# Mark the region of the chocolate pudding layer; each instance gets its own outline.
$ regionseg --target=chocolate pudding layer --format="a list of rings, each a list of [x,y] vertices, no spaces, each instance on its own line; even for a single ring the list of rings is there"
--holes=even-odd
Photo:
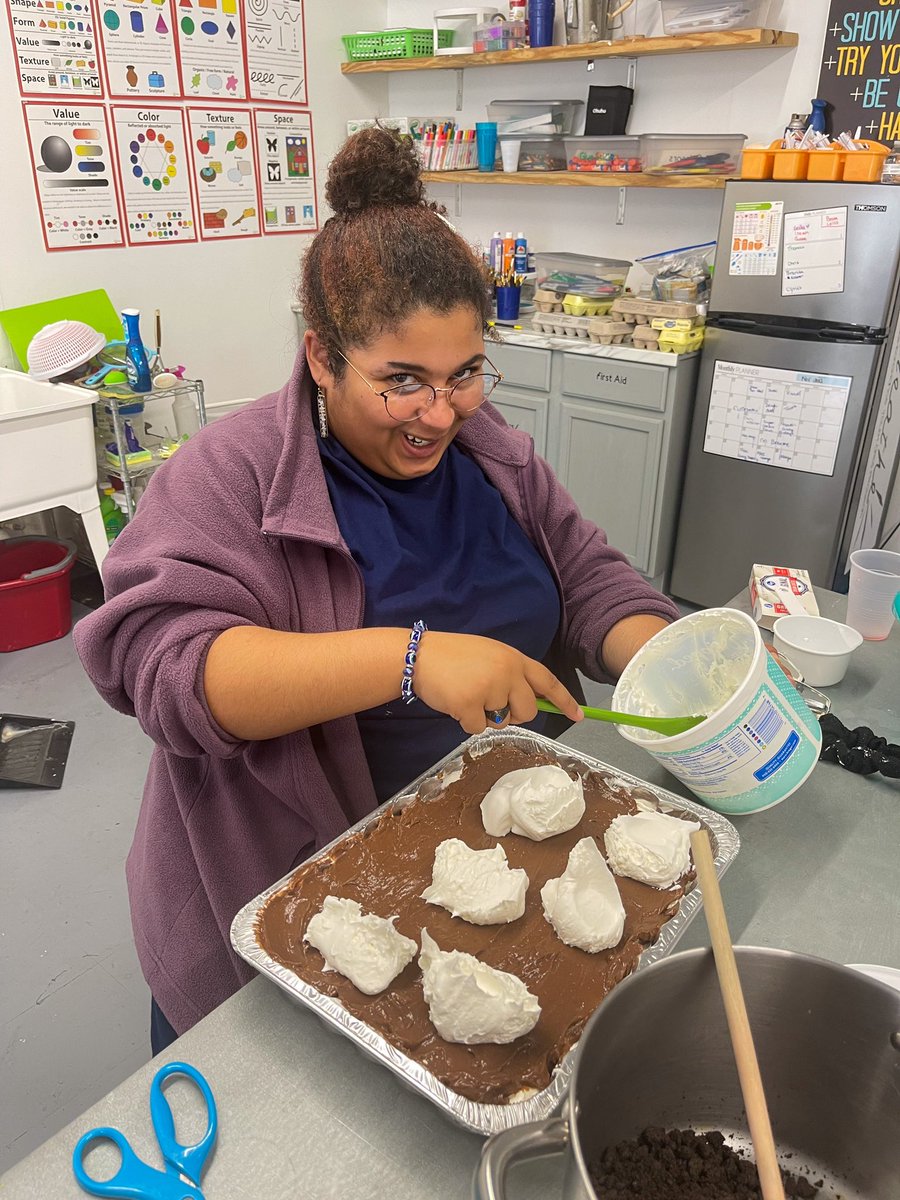
[[[554,762],[552,758],[504,745],[474,759],[467,757],[462,775],[436,798],[389,810],[367,828],[337,845],[330,853],[299,868],[285,887],[266,902],[258,917],[257,941],[270,956],[319,991],[335,998],[349,1011],[458,1094],[481,1103],[503,1103],[525,1091],[545,1089],[557,1064],[579,1037],[584,1025],[606,994],[635,967],[643,948],[655,941],[663,924],[675,914],[688,877],[664,891],[624,878],[616,878],[626,913],[624,936],[616,948],[593,954],[563,944],[543,915],[540,891],[545,882],[564,873],[571,848],[584,836],[595,837],[602,852],[604,832],[615,817],[639,810],[629,789],[592,771],[583,775],[586,811],[576,828],[538,843],[514,834],[497,839],[485,833],[479,806],[489,788],[508,771]],[[336,971],[326,971],[321,953],[302,941],[308,922],[329,895],[356,900],[365,912],[398,919],[395,928],[418,943],[424,926],[442,950],[462,950],[495,968],[518,976],[539,1000],[542,1015],[532,1032],[507,1045],[483,1044],[470,1046],[443,1041],[430,1022],[416,958],[380,995],[366,996]],[[475,850],[489,849],[500,840],[511,868],[524,868],[529,880],[524,916],[506,925],[475,926],[419,898],[431,881],[435,848],[447,838],[459,838]]]

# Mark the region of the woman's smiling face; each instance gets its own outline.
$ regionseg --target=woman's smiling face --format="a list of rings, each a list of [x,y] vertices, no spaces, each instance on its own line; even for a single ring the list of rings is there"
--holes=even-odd
[[[485,361],[481,316],[470,307],[461,305],[445,313],[427,309],[416,310],[397,331],[381,334],[365,346],[347,347],[348,363],[339,381],[329,369],[327,355],[314,331],[305,333],[306,354],[313,377],[326,394],[329,430],[359,462],[383,478],[408,479],[427,475],[437,466],[467,416],[450,405],[446,391],[439,391],[434,402],[411,421],[399,423],[387,412],[383,398],[373,393],[417,382],[448,389],[472,373],[492,369]]]

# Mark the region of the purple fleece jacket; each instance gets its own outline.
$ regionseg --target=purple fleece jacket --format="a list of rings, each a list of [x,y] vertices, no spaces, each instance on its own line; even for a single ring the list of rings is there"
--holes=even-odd
[[[243,742],[219,728],[206,703],[203,682],[205,656],[217,634],[239,624],[310,633],[358,628],[363,614],[363,584],[331,509],[312,422],[312,382],[302,352],[287,385],[195,435],[152,479],[133,522],[119,536],[103,568],[107,602],[76,626],[75,642],[86,671],[110,706],[134,716],[156,744],[126,870],[138,956],[151,991],[172,1025],[181,1034],[249,980],[254,972],[230,950],[231,919],[246,902],[373,809],[377,802],[353,715],[271,740]],[[489,404],[462,424],[456,442],[477,462],[550,566],[562,596],[562,625],[546,664],[577,693],[576,666],[594,679],[606,679],[598,648],[617,620],[641,612],[676,619],[677,609],[643,581],[596,527],[584,520],[526,434],[510,429]]]

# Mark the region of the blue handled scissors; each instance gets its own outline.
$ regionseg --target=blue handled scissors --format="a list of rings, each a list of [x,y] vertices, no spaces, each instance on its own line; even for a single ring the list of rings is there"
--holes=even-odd
[[[73,1156],[73,1168],[76,1180],[83,1190],[97,1196],[130,1198],[134,1200],[204,1200],[199,1184],[207,1160],[213,1148],[217,1133],[217,1110],[211,1090],[204,1076],[194,1066],[181,1062],[172,1062],[159,1069],[152,1082],[150,1092],[150,1110],[152,1123],[165,1165],[164,1172],[152,1168],[137,1157],[124,1135],[117,1128],[99,1127],[86,1133],[76,1145]],[[197,1145],[185,1146],[176,1141],[173,1115],[162,1090],[163,1081],[174,1075],[184,1075],[194,1082],[204,1097],[208,1116],[207,1130]],[[122,1160],[117,1173],[108,1180],[99,1181],[86,1173],[82,1158],[90,1146],[104,1140],[111,1141],[119,1148]]]

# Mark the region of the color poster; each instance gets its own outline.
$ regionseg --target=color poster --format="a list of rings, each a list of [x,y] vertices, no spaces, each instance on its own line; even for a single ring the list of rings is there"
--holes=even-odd
[[[96,30],[92,0],[7,0],[6,6],[16,60],[16,67],[20,91],[23,96],[56,96],[75,102],[98,99],[103,93],[97,53]]]
[[[830,102],[827,112],[830,132],[835,136],[845,130],[854,135],[858,127],[862,137],[889,144],[900,138],[900,4],[893,0],[831,0],[818,87],[816,95]]]
[[[177,35],[181,70],[182,94],[186,96],[234,100],[247,98],[241,17],[237,0],[174,0],[177,12]]]
[[[219,240],[228,238],[258,236],[260,231],[256,162],[253,148],[251,115],[249,110],[217,110],[190,108],[188,112],[195,190],[197,195],[200,235],[203,240]]]
[[[257,110],[255,114],[257,145],[263,213],[263,228],[265,233],[291,233],[315,231],[318,227],[311,119],[309,112]]]
[[[109,96],[118,98],[180,96],[180,83],[176,58],[173,11],[169,0],[97,0],[100,32],[104,49],[105,72]]]
[[[48,250],[85,249],[124,244],[118,197],[112,165],[112,151],[104,109],[100,105],[75,107],[49,103],[31,103],[24,106],[29,145],[45,243]]]
[[[303,0],[247,0],[245,11],[248,74],[251,99],[302,105],[308,103],[305,77],[305,45]]]
[[[196,219],[190,185],[191,160],[188,153],[182,109],[158,107],[152,109],[126,106],[112,106],[113,124],[120,175],[126,235],[130,245],[154,245],[197,241]]]

